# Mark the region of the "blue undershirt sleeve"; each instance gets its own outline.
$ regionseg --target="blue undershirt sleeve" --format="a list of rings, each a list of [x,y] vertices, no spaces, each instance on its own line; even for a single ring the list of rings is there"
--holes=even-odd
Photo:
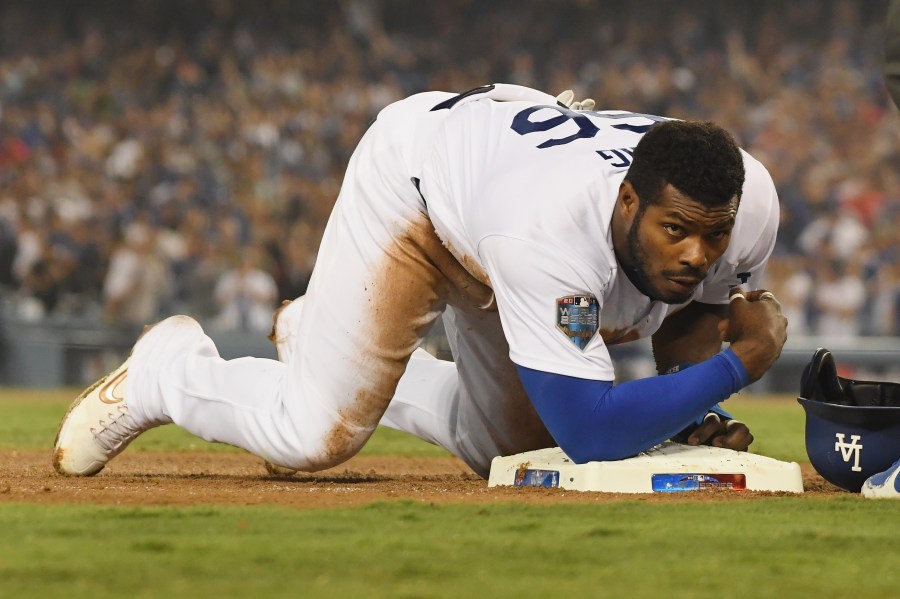
[[[714,412],[726,420],[732,420],[733,416],[729,413],[717,403],[709,409],[709,412]],[[665,374],[672,374],[681,371],[694,365],[696,363],[686,362],[671,367]],[[693,425],[697,426],[701,425],[706,414],[704,414],[694,421]]]
[[[717,403],[726,399],[749,383],[747,372],[740,360],[730,348],[713,357],[676,373],[631,381],[614,386],[611,382],[583,379],[516,366],[523,385],[540,417],[555,440],[567,455],[577,463],[627,458],[645,450],[675,435],[693,421],[703,417]]]

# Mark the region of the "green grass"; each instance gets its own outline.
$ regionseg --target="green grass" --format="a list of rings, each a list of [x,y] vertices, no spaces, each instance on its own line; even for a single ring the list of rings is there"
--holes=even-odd
[[[46,449],[51,447],[59,421],[78,390],[28,390],[0,389],[0,448],[23,449]],[[784,460],[807,461],[803,440],[804,417],[802,409],[793,398],[783,396],[761,397],[743,394],[729,401],[724,405],[732,414],[749,425],[756,439],[751,448],[753,452]],[[240,451],[225,445],[208,443],[174,426],[167,426],[149,431],[137,439],[127,451],[158,450],[176,451],[183,450]],[[450,455],[442,449],[403,433],[381,427],[361,453],[368,455],[444,456]]]
[[[794,496],[695,502],[683,496],[652,502],[639,498],[575,505],[530,505],[511,503],[464,505],[427,505],[403,501],[340,509],[290,510],[275,506],[130,508],[84,505],[41,505],[0,503],[0,599],[8,597],[394,597],[776,597],[895,597],[900,584],[896,555],[900,555],[900,502],[868,501],[848,494],[831,497]],[[0,449],[49,449],[58,422],[75,391],[0,391]],[[806,461],[803,443],[803,412],[793,398],[762,398],[746,395],[727,402],[726,407],[754,430],[754,451],[785,460]],[[235,451],[200,440],[171,425],[145,434],[128,451],[185,450]],[[444,451],[401,433],[379,428],[366,452],[384,455],[447,455]]]
[[[71,402],[80,391],[75,389],[53,390],[25,390],[0,388],[0,449],[40,450],[52,447],[59,422]],[[226,445],[209,443],[175,426],[165,426],[145,432],[129,447],[128,451],[191,451],[195,450],[232,452],[241,450]],[[422,441],[405,433],[380,427],[362,451],[363,455],[444,456],[451,455],[443,449]]]
[[[592,505],[545,506],[500,504],[476,506],[379,503],[353,509],[293,511],[275,507],[231,508],[127,508],[71,506],[0,505],[0,597],[386,597],[782,597],[894,597],[900,580],[895,558],[900,552],[900,537],[892,523],[897,521],[900,505],[889,502],[861,502],[849,497],[829,500],[777,497],[749,501],[713,503],[624,501]]]

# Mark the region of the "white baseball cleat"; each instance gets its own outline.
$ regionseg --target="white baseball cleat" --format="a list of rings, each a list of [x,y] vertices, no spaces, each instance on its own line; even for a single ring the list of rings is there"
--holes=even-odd
[[[101,471],[107,461],[122,451],[129,442],[143,432],[130,417],[124,395],[124,390],[129,362],[127,358],[122,365],[89,387],[77,397],[68,410],[61,423],[57,434],[53,456],[53,465],[60,474],[91,476]]]
[[[202,327],[188,316],[174,316],[146,328],[134,346],[130,355],[120,366],[83,391],[73,402],[60,423],[55,442],[52,461],[55,468],[60,474],[76,476],[91,476],[101,471],[108,461],[125,449],[127,445],[143,432],[170,421],[162,417],[148,423],[139,423],[130,409],[125,391],[129,368],[134,368],[139,360],[142,365],[153,356],[172,356],[178,350],[172,345],[196,340],[198,334],[202,335]]]
[[[900,499],[900,463],[900,459],[884,472],[869,477],[864,483],[861,490],[863,496],[869,498],[889,498]]]

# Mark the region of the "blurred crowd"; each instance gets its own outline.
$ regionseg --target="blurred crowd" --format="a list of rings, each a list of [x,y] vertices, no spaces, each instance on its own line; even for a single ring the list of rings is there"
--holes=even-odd
[[[495,80],[526,85],[554,93],[570,88],[607,108],[717,121],[771,170],[782,200],[782,227],[766,284],[779,295],[795,334],[900,335],[900,120],[885,92],[880,71],[884,2],[816,0],[735,2],[673,1],[642,2],[413,0],[320,2],[158,1],[68,3],[38,0],[0,5],[0,284],[12,317],[30,321],[78,319],[118,326],[138,326],[170,313],[183,311],[222,329],[267,330],[276,303],[305,292],[322,231],[351,152],[374,116],[387,103],[429,88],[459,92]]]

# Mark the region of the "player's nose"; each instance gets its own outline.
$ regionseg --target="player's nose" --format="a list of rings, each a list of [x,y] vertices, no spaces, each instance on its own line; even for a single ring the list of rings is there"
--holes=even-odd
[[[707,253],[705,245],[699,237],[690,236],[684,239],[681,245],[681,252],[679,258],[681,264],[695,270],[704,270],[708,262]]]

